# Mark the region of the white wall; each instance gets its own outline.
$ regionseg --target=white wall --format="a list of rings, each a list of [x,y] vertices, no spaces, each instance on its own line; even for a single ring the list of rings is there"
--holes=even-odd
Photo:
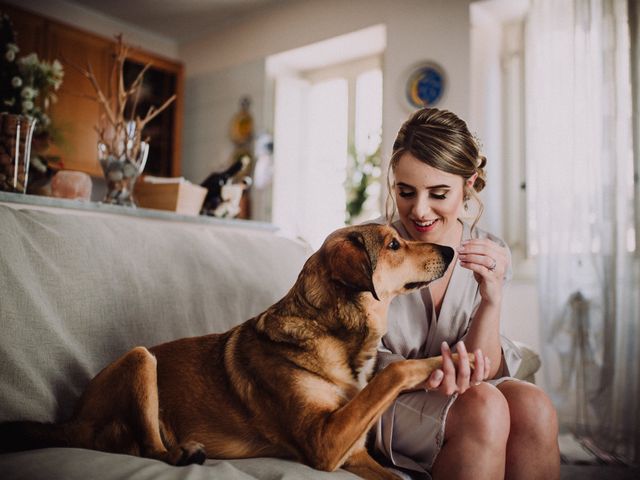
[[[485,205],[485,210],[480,222],[481,227],[499,236],[504,237],[502,214],[503,199],[501,186],[503,182],[502,135],[502,95],[501,72],[502,24],[493,16],[488,14],[483,7],[483,2],[477,2],[471,6],[471,71],[470,94],[471,98],[469,122],[470,129],[480,139],[483,153],[487,158],[487,189],[479,194]]]
[[[257,59],[231,68],[215,71],[204,71],[186,77],[185,87],[182,176],[199,184],[213,171],[223,170],[230,165],[234,146],[229,137],[229,130],[232,118],[240,109],[240,98],[248,94],[252,100],[250,110],[259,132],[265,99],[264,89],[266,80],[264,59]]]
[[[450,84],[441,106],[453,110],[466,119],[469,112],[469,0],[350,0],[308,0],[303,2],[283,3],[257,12],[252,16],[195,41],[180,45],[179,56],[185,62],[187,81],[186,104],[199,107],[206,103],[200,96],[207,90],[198,84],[208,81],[212,72],[236,72],[229,74],[237,79],[231,92],[217,92],[218,96],[235,95],[245,87],[248,93],[256,90],[254,79],[239,74],[245,64],[254,65],[265,60],[268,56],[307,45],[374,25],[385,24],[387,29],[387,46],[383,62],[384,91],[383,108],[383,152],[388,156],[397,130],[410,112],[401,102],[407,70],[419,61],[430,60],[440,63],[447,72]],[[226,160],[225,156],[212,160],[205,152],[202,136],[185,129],[183,167],[185,175],[195,181],[201,181],[203,173],[213,164],[223,165]],[[185,125],[193,125],[203,114],[187,108],[185,112]],[[226,132],[229,118],[207,126],[211,132]],[[258,129],[271,129],[273,118],[259,118],[255,116]],[[269,102],[262,90],[262,102]],[[225,136],[212,133],[216,138]]]

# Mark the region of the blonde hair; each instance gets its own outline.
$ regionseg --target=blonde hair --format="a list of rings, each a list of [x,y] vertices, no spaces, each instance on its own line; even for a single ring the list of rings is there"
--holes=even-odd
[[[452,112],[435,108],[424,108],[413,113],[401,127],[393,144],[387,179],[388,194],[385,210],[387,221],[391,221],[396,209],[395,200],[392,193],[391,174],[395,170],[400,158],[404,153],[408,153],[424,163],[436,169],[462,177],[464,181],[464,200],[474,199],[478,205],[478,211],[471,228],[474,229],[482,214],[485,207],[477,194],[485,187],[486,179],[485,165],[487,160],[480,152],[479,145],[475,138],[470,132],[465,122]],[[465,182],[475,174],[477,175],[472,188],[468,188]]]

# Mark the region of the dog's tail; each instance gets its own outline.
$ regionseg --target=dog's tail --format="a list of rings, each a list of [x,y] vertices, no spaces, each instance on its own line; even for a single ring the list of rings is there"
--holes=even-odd
[[[75,436],[76,425],[69,423],[62,423],[58,424],[50,423],[43,423],[28,421],[15,421],[11,422],[0,423],[0,453],[12,452],[51,447],[69,447],[74,446],[72,440]]]

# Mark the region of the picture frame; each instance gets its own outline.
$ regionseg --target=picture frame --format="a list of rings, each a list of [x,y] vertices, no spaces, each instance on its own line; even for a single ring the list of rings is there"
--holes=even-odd
[[[406,74],[405,86],[403,94],[403,102],[411,109],[417,109],[425,107],[433,107],[439,104],[446,94],[448,83],[446,72],[438,63],[431,61],[424,61],[411,67]]]

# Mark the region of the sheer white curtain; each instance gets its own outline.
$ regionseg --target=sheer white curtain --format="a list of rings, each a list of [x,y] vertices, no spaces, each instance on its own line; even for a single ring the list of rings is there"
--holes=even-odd
[[[630,48],[628,0],[532,0],[526,28],[526,102],[528,198],[532,213],[529,222],[534,252],[537,256],[542,326],[543,361],[546,383],[558,410],[562,427],[589,441],[601,450],[640,463],[640,433],[640,268],[634,216],[634,166],[631,113]]]

